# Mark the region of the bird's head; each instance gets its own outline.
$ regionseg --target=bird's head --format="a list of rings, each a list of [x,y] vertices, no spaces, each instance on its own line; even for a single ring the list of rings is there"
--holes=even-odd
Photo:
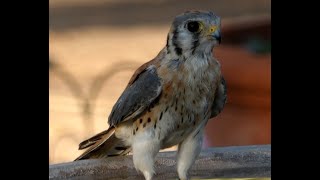
[[[167,47],[169,51],[173,51],[179,56],[186,53],[195,53],[196,51],[203,52],[207,52],[211,51],[214,46],[221,43],[221,33],[220,17],[211,12],[207,11],[188,11],[180,15],[176,16],[173,22],[169,33],[167,39]]]

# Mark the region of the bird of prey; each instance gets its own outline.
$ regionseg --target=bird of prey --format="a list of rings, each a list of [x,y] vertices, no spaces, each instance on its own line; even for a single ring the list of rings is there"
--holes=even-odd
[[[195,161],[201,150],[205,127],[209,119],[218,115],[224,107],[226,102],[226,83],[222,75],[220,64],[214,56],[213,48],[221,42],[221,18],[211,11],[187,11],[175,17],[167,37],[166,45],[155,58],[144,64],[136,70],[125,89],[115,104],[108,118],[109,128],[79,144],[79,149],[88,149],[75,160],[77,160],[126,155],[128,152],[132,152],[134,165],[136,169],[142,172],[146,180],[151,180],[155,173],[154,167],[155,157],[159,150],[173,146],[178,144],[177,159],[177,172],[180,180],[188,180],[188,171]]]

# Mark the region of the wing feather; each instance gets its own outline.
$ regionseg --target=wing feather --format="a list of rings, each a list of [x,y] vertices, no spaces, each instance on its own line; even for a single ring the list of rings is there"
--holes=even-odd
[[[130,80],[129,84],[117,101],[113,107],[108,120],[109,125],[112,126],[116,125],[121,122],[136,118],[139,115],[147,109],[157,98],[161,93],[162,86],[160,79],[157,74],[156,67],[152,65],[147,66],[138,73],[135,74],[135,78]]]
[[[225,77],[221,77],[221,81],[217,89],[214,101],[211,112],[211,114],[210,118],[216,117],[222,110],[224,107],[226,103],[227,97],[227,89],[226,82],[224,78]]]

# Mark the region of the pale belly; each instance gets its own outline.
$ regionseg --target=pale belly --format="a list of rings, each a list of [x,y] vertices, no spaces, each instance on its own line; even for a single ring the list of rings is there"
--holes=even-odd
[[[189,136],[193,134],[196,134],[199,129],[199,126],[203,124],[202,122],[207,121],[209,112],[207,107],[211,106],[206,102],[200,102],[203,101],[208,101],[204,98],[201,100],[196,101],[194,105],[191,100],[192,105],[188,105],[187,102],[183,102],[177,105],[178,106],[174,105],[168,108],[168,110],[163,112],[161,120],[157,122],[157,127],[158,128],[154,129],[155,133],[155,137],[157,137],[160,142],[161,149],[167,148],[176,145],[180,143]]]

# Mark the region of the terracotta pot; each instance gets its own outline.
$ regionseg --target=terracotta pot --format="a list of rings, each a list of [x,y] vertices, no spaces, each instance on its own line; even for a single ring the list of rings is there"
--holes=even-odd
[[[271,55],[259,55],[253,54],[239,47],[225,46],[220,46],[215,49],[215,54],[221,64],[223,73],[227,83],[227,87],[228,98],[227,103],[222,113],[215,118],[209,121],[206,128],[206,141],[205,146],[226,146],[239,145],[262,144],[270,144],[271,104]]]

